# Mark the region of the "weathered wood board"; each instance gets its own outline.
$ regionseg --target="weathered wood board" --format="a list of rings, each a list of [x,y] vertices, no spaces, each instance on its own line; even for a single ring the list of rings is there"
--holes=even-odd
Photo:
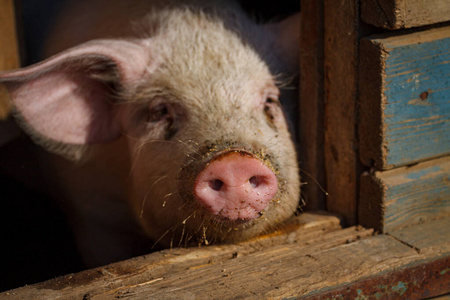
[[[427,231],[419,230],[412,241],[404,230],[405,242],[400,234],[372,236],[372,231],[354,227],[323,234],[316,232],[315,240],[296,240],[266,248],[257,247],[254,251],[242,251],[243,247],[238,245],[192,249],[178,249],[160,252],[99,268],[58,278],[39,284],[29,286],[1,293],[0,299],[59,299],[113,299],[117,298],[138,299],[234,299],[238,298],[271,299],[284,299],[292,297],[298,299],[329,299],[360,298],[376,295],[383,297],[417,299],[441,295],[450,291],[450,231],[434,230],[448,226],[448,220],[437,220],[427,225]]]
[[[357,206],[359,160],[357,154],[358,143],[356,138],[357,134],[355,125],[357,121],[357,85],[358,43],[359,28],[358,23],[358,0],[339,1],[327,0],[324,3],[324,91],[325,95],[324,128],[324,160],[326,179],[326,189],[328,193],[327,202],[327,210],[341,215],[348,225],[356,224]]]
[[[15,13],[13,0],[0,0],[0,72],[3,71],[13,69],[19,67],[19,63],[18,46],[15,22]],[[10,105],[5,88],[0,85],[0,120],[5,119],[8,115],[10,109]]]
[[[413,224],[421,223],[428,220],[444,216],[450,215],[450,157],[443,158],[421,163],[411,167],[403,167],[385,171],[375,171],[371,173],[367,172],[361,176],[361,187],[359,209],[359,222],[364,226],[377,229],[383,232],[387,232]]]
[[[360,154],[363,164],[383,170],[409,164],[450,153],[450,27],[445,27],[403,35],[392,35],[374,36],[361,39],[360,50],[360,82],[359,86],[360,118],[359,122]]]
[[[445,257],[413,263],[388,272],[382,272],[357,281],[342,285],[332,290],[319,291],[319,292],[310,296],[300,297],[300,299],[316,300],[329,299],[421,299],[448,300],[448,298],[435,298],[432,296],[447,293],[450,289],[450,279],[446,276],[446,272],[450,263],[450,257]]]
[[[363,0],[361,2],[361,17],[363,21],[372,25],[389,29],[395,29],[408,28],[422,26],[449,21],[450,19],[450,2],[446,0]]]
[[[412,246],[421,253],[425,253],[427,251],[440,251],[445,252],[450,242],[449,236],[450,228],[450,218],[443,218],[436,221],[432,221],[424,223],[419,226],[412,226],[396,230],[389,231],[388,234],[405,243]],[[440,238],[445,240],[447,237],[447,244],[443,244]],[[439,227],[435,225],[439,223]]]

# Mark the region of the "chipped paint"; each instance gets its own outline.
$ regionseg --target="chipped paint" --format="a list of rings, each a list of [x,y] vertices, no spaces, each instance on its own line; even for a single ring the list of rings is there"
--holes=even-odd
[[[393,292],[397,293],[401,296],[402,295],[406,292],[408,285],[409,284],[401,281],[399,281],[396,286],[394,286],[391,288]]]
[[[331,300],[340,299],[396,299],[400,298],[405,299],[419,299],[428,298],[444,294],[449,292],[450,282],[450,267],[450,256],[449,256],[430,261],[425,261],[399,269],[363,279],[359,281],[343,285],[332,290],[326,289],[308,295],[304,295],[295,299],[327,299]]]

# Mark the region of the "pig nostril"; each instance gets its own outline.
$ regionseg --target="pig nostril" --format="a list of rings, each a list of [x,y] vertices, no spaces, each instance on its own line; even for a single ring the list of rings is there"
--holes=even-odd
[[[209,162],[207,166],[198,174],[194,185],[193,192],[196,201],[210,214],[217,217],[221,220],[227,220],[239,223],[259,218],[265,215],[265,212],[278,190],[278,182],[275,173],[259,159],[249,155],[243,155],[239,152],[230,152],[217,157]]]
[[[260,183],[260,179],[258,177],[254,176],[250,178],[249,181],[253,188],[254,188],[258,187]]]
[[[222,188],[223,184],[224,184],[223,181],[222,181],[218,179],[214,179],[216,180],[211,180],[209,183],[210,186],[213,190],[218,191]]]

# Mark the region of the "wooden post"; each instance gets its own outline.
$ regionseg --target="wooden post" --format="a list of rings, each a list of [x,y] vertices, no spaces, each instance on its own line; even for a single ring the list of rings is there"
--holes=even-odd
[[[13,69],[19,67],[19,60],[17,36],[15,21],[15,13],[13,0],[0,0],[0,71]],[[10,109],[10,104],[7,98],[6,90],[0,85],[0,120],[4,120],[8,116]]]
[[[356,105],[357,101],[357,79],[359,24],[358,6],[359,0],[344,0],[340,1],[330,0],[324,0],[324,62],[325,68],[324,72],[325,104],[325,136],[324,147],[327,190],[329,194],[327,204],[327,210],[341,215],[347,225],[356,224],[357,201],[359,174],[359,165],[357,135],[356,125],[357,121]]]
[[[302,13],[301,18],[300,51],[300,86],[299,90],[300,102],[299,107],[300,163],[302,182],[307,184],[302,185],[302,196],[305,201],[307,210],[324,210],[326,207],[325,177],[323,143],[324,132],[323,121],[324,103],[323,80],[323,1],[311,0],[301,0]]]

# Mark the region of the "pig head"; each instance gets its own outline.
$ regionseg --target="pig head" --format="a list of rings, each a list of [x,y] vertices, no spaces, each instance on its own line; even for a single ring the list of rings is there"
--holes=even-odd
[[[154,242],[163,245],[207,244],[213,242],[237,242],[274,229],[297,210],[300,186],[295,150],[281,104],[280,86],[287,69],[282,61],[291,56],[294,48],[278,38],[282,32],[298,30],[298,16],[281,23],[265,26],[255,25],[233,6],[225,11],[170,7],[151,9],[139,21],[133,20],[120,38],[104,39],[100,36],[63,51],[36,65],[0,75],[0,82],[7,87],[19,122],[35,141],[48,150],[73,161],[71,168],[92,171],[103,181],[117,173],[118,180],[95,187],[91,176],[75,170],[70,176],[82,178],[71,189],[71,204],[101,202],[107,212],[109,191],[118,190],[114,197],[129,206],[146,235]],[[100,256],[109,249],[96,245]],[[99,260],[90,265],[109,262]],[[120,161],[121,167],[111,167]],[[86,165],[95,166],[82,169]]]

